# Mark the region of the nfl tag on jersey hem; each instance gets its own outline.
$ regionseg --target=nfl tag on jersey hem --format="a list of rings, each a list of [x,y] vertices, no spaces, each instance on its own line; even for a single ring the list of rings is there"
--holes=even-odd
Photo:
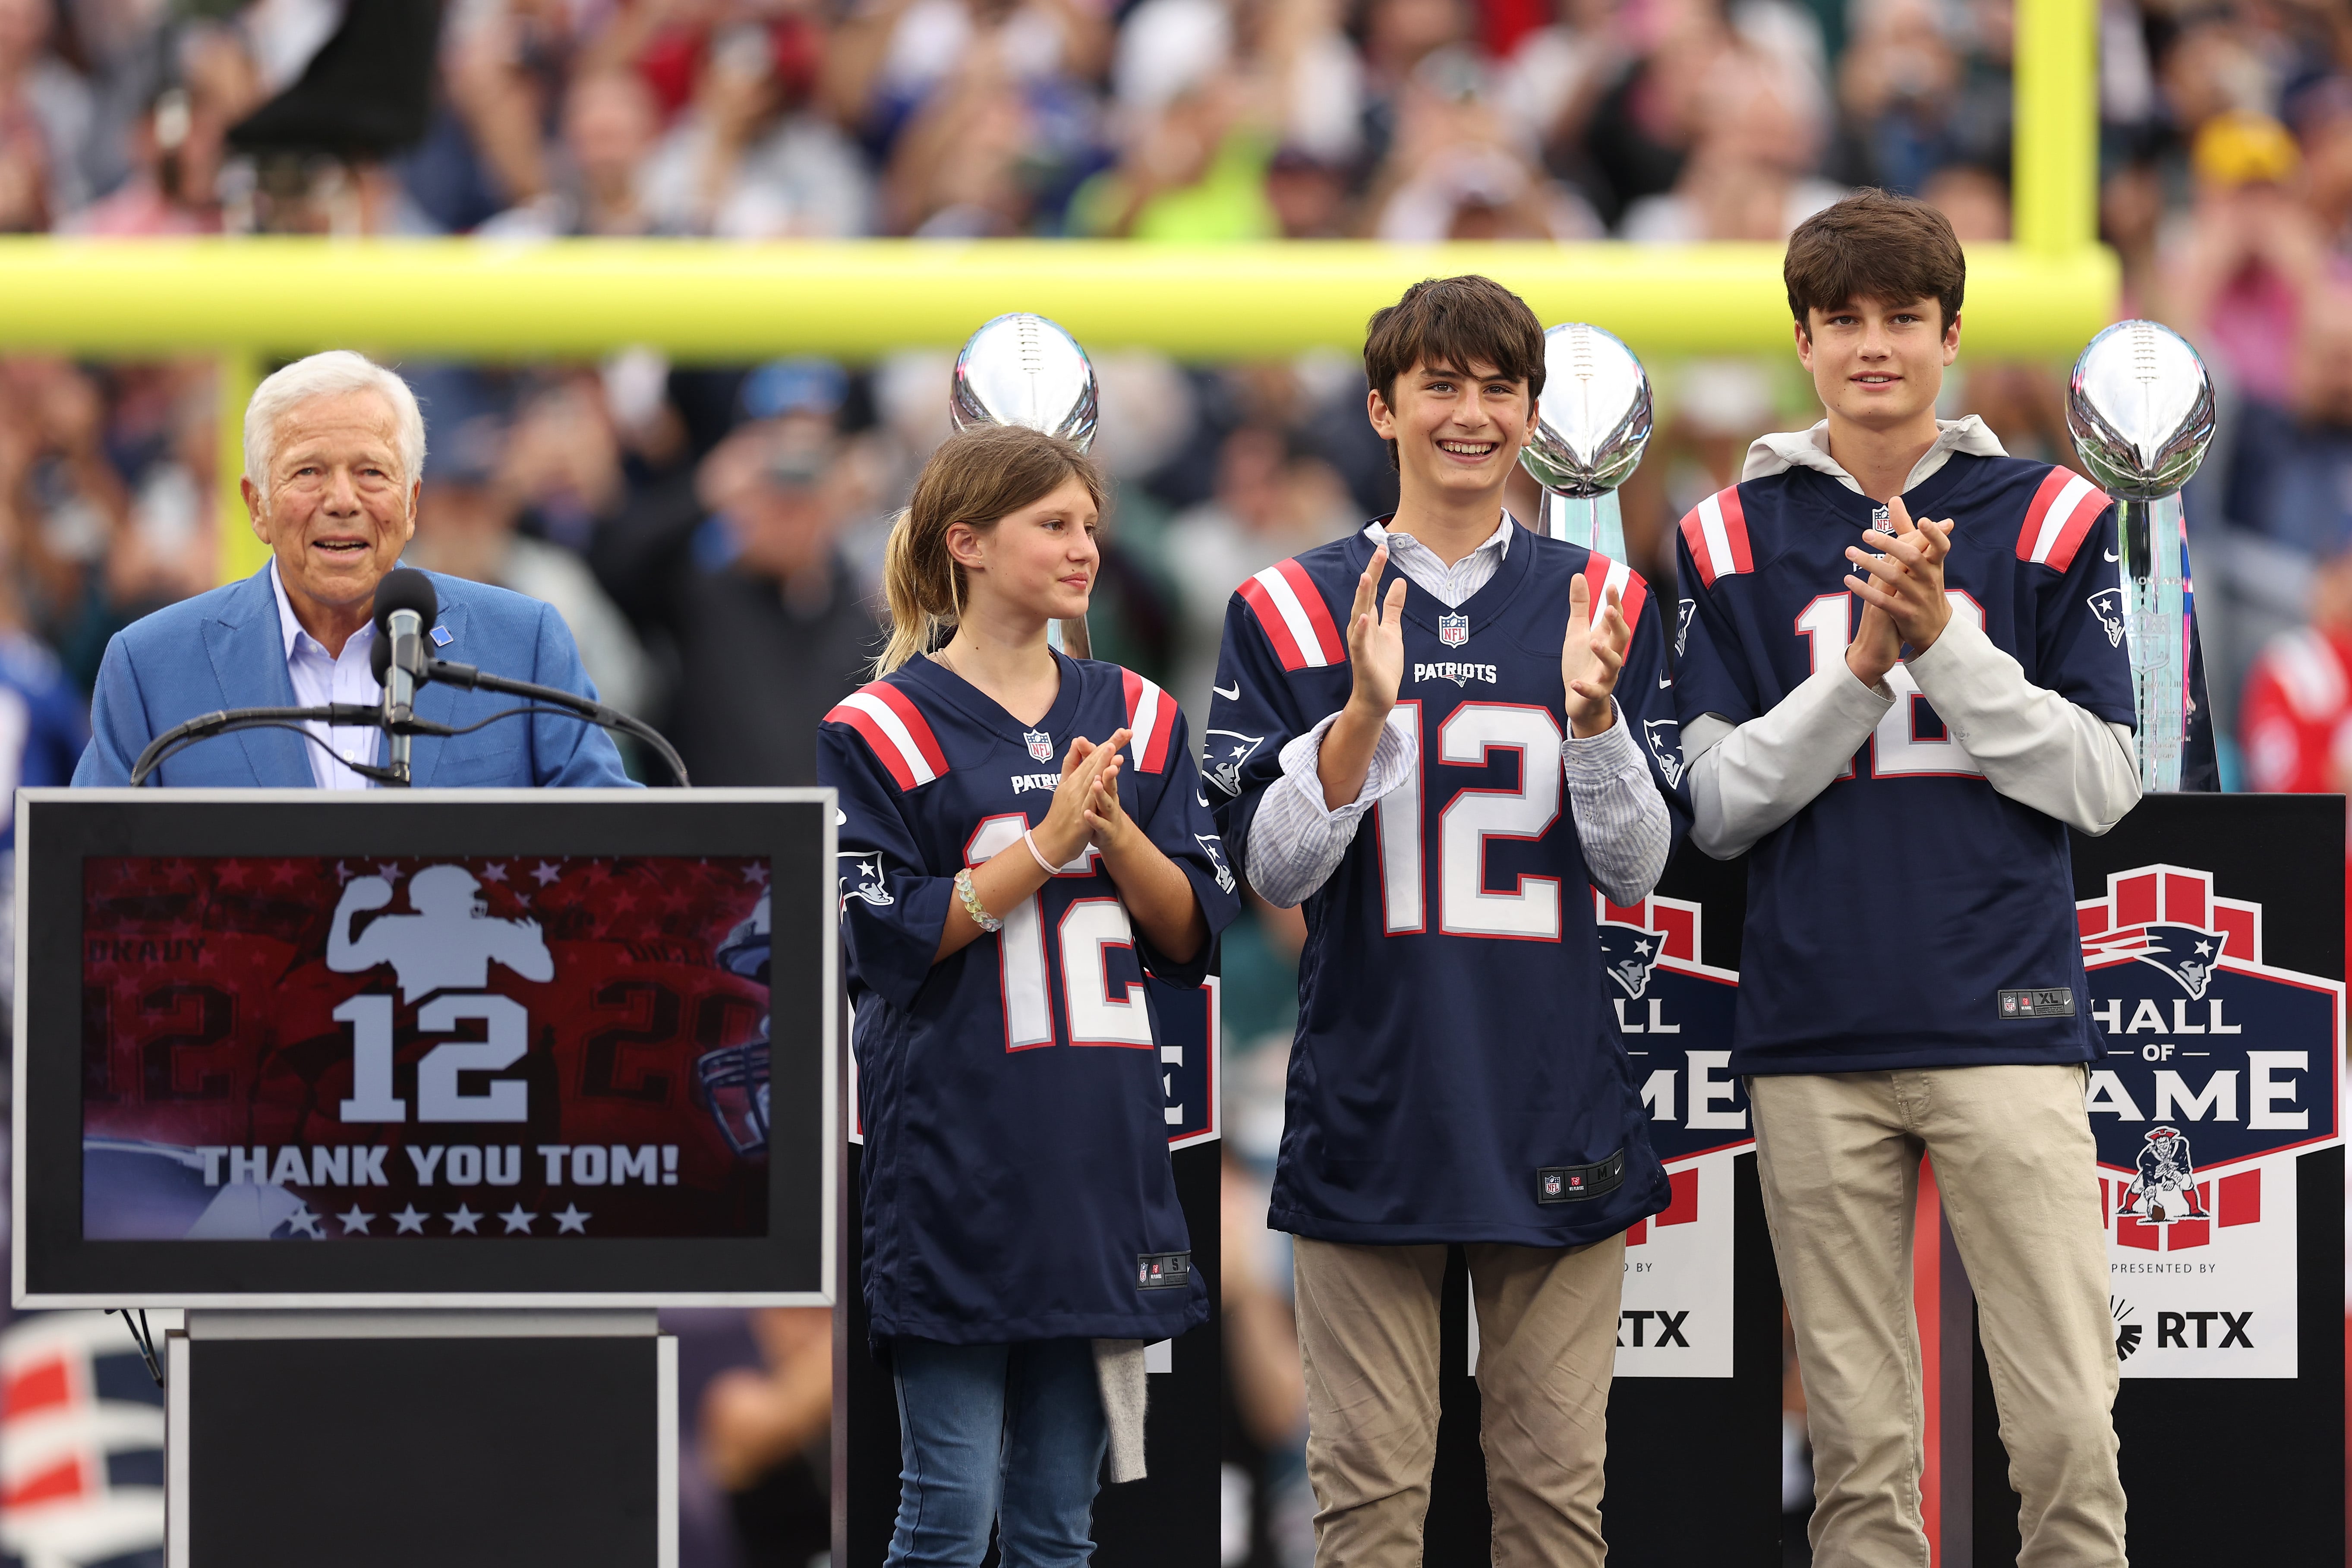
[[[2076,1015],[2072,987],[2053,988],[2004,989],[1998,992],[1999,1016],[2005,1020],[2052,1018],[2070,1018]]]
[[[1190,1252],[1138,1255],[1137,1285],[1139,1289],[1181,1289],[1188,1284],[1191,1271]]]
[[[1583,1201],[1612,1192],[1623,1184],[1624,1160],[1622,1148],[1599,1162],[1582,1165],[1547,1167],[1538,1169],[1537,1201],[1540,1204],[1554,1204]]]

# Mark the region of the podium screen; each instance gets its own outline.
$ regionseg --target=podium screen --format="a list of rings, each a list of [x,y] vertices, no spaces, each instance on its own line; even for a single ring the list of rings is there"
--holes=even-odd
[[[831,792],[808,790],[152,790],[19,792],[13,1300],[24,1306],[340,1307],[809,1305],[829,1301],[838,1215],[837,889]]]
[[[770,914],[765,861],[743,857],[90,857],[83,861],[83,1236],[94,1240],[313,1239],[391,1246],[425,1237],[756,1237],[766,1232]]]

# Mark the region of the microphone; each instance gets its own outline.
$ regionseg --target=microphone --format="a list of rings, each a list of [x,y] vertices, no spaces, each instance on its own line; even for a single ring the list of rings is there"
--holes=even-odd
[[[400,729],[413,720],[415,690],[426,679],[424,634],[438,615],[437,596],[427,574],[411,568],[396,568],[381,580],[373,599],[373,621],[379,636],[371,655],[372,666],[383,688],[382,720],[386,731],[389,770],[403,785],[409,782],[412,737]]]

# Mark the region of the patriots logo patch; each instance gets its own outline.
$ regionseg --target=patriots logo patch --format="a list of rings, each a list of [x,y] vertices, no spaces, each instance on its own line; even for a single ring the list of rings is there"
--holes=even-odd
[[[1234,891],[1235,882],[1232,872],[1225,859],[1220,836],[1197,834],[1193,836],[1209,858],[1214,868],[1216,882],[1221,890],[1227,893]]]
[[[1670,787],[1679,787],[1685,765],[1679,750],[1679,724],[1675,720],[1650,720],[1643,722],[1644,738],[1663,776]]]
[[[884,879],[879,851],[851,849],[837,852],[837,872],[841,871],[838,861],[854,858],[855,866],[837,876],[838,900],[837,916],[845,913],[846,903],[854,900],[877,907],[888,907],[896,902]]]
[[[2125,637],[2126,628],[2124,593],[2121,588],[2108,588],[2091,595],[2086,601],[2105,629],[2111,647],[2120,646]]]
[[[1212,729],[1205,731],[1205,743],[1202,769],[1204,777],[1228,796],[1237,796],[1241,792],[1240,773],[1255,751],[1263,744],[1264,737],[1254,737],[1234,731]]]
[[[1658,933],[1622,923],[1604,921],[1596,926],[1604,972],[1630,999],[1643,997],[1662,952],[1663,940]]]
[[[1696,610],[1696,600],[1691,598],[1684,598],[1679,601],[1675,647],[1676,657],[1681,658],[1685,654],[1687,636]]]

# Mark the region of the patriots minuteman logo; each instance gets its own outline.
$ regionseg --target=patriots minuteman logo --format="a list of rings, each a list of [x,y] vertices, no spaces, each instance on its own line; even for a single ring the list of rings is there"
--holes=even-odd
[[[1631,1000],[1643,997],[1663,949],[1658,933],[1618,922],[1604,921],[1596,925],[1604,972]]]
[[[837,851],[837,887],[839,890],[837,915],[845,913],[846,902],[856,900],[878,907],[887,907],[895,903],[895,899],[883,880],[880,852],[862,848]],[[845,860],[855,861],[852,866],[845,869],[838,863]]]
[[[1470,636],[1466,614],[1440,615],[1438,623],[1440,642],[1448,647],[1460,647],[1465,644]]]
[[[2215,963],[2225,940],[2221,933],[2185,923],[2152,923],[2137,929],[2137,934],[2118,942],[2098,944],[2096,955],[2108,958],[2130,957],[2167,973],[2183,987],[2191,1000],[2202,1000],[2215,973]]]
[[[2091,595],[2085,602],[2097,616],[2105,632],[2111,647],[2121,646],[2126,630],[2123,589],[2108,588]]]
[[[1052,761],[1053,751],[1051,739],[1048,733],[1040,730],[1032,730],[1024,732],[1024,738],[1029,755],[1034,760],[1041,762]]]
[[[1678,659],[1685,654],[1687,635],[1696,609],[1696,601],[1690,597],[1679,600],[1675,647]]]
[[[1240,772],[1262,743],[1265,737],[1254,737],[1234,731],[1212,729],[1206,731],[1202,770],[1205,779],[1229,796],[1237,795],[1241,793]]]
[[[1679,727],[1677,720],[1652,720],[1643,721],[1644,738],[1669,787],[1679,785],[1685,766],[1679,749]]]
[[[1235,881],[1225,859],[1220,836],[1195,834],[1195,838],[1209,857],[1215,870],[1216,881],[1221,890],[1229,893],[1234,890]]]

